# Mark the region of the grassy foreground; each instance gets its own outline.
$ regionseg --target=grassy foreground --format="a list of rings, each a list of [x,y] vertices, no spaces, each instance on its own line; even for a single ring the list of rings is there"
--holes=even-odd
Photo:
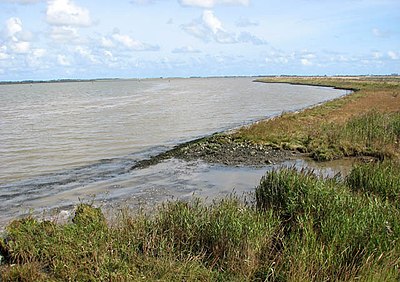
[[[71,222],[64,225],[28,218],[12,222],[7,228],[6,236],[1,240],[0,249],[4,262],[1,268],[1,281],[357,281],[398,281],[400,277],[400,211],[398,202],[400,191],[399,163],[386,161],[377,167],[373,163],[356,166],[346,179],[333,178],[325,179],[316,176],[310,172],[287,169],[269,172],[262,178],[254,196],[246,201],[233,196],[209,205],[195,199],[192,203],[178,202],[166,203],[151,215],[130,211],[120,211],[116,220],[107,223],[100,209],[86,204],[79,205]]]
[[[296,114],[288,113],[276,119],[261,122],[236,132],[237,138],[288,149],[295,149],[310,153],[314,158],[322,160],[351,156],[373,156],[376,160],[354,166],[347,177],[321,178],[306,170],[285,169],[268,172],[261,180],[253,195],[245,199],[232,196],[209,205],[195,199],[191,202],[167,202],[150,214],[127,210],[115,211],[116,219],[107,221],[100,209],[86,204],[78,205],[74,216],[69,223],[62,225],[29,217],[11,222],[0,240],[0,281],[400,281],[400,174],[399,151],[400,129],[400,88],[398,79],[394,78],[272,78],[268,81],[326,85],[357,90],[354,94]]]

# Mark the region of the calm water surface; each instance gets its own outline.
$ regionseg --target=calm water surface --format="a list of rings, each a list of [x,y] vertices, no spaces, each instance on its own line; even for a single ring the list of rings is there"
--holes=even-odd
[[[136,171],[128,170],[139,160],[166,150],[179,143],[216,132],[232,128],[283,112],[296,110],[344,95],[347,91],[335,90],[330,88],[256,83],[250,78],[205,78],[195,79],[115,80],[109,81],[6,85],[0,85],[0,203],[0,224],[31,210],[35,212],[57,208],[65,208],[76,204],[78,200],[93,195],[105,202],[159,201],[168,197],[185,197],[194,193],[210,196],[231,192],[233,188],[244,191],[252,189],[266,168],[229,168],[218,166],[211,166],[201,162],[186,162],[171,160],[150,168]]]

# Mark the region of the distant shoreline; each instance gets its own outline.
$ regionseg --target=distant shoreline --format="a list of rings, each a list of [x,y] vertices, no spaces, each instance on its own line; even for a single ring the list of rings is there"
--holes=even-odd
[[[179,77],[159,77],[137,78],[104,78],[82,79],[61,79],[39,80],[32,80],[10,81],[0,81],[0,85],[25,84],[34,84],[57,83],[86,82],[107,81],[130,80],[137,80],[160,79],[176,79],[209,78],[240,78],[238,77],[246,78],[244,77],[252,78],[278,78],[326,78],[345,78],[349,79],[366,78],[399,78],[400,76],[399,74],[388,74],[386,75],[332,75],[334,76],[316,75],[305,76],[299,75],[247,75],[239,76],[241,75],[223,76],[201,76]],[[310,86],[323,86],[321,85],[316,85],[310,84]],[[325,85],[328,87],[335,87],[330,85]],[[297,84],[295,83],[288,83],[291,84]],[[256,82],[262,82],[261,80],[259,81]]]

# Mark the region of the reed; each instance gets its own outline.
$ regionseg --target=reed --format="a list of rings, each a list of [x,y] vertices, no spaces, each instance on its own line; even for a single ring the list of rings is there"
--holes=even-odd
[[[387,200],[400,209],[400,166],[398,161],[386,161],[384,162],[379,162],[359,164],[355,166],[347,177],[346,180],[350,188],[357,191],[371,195],[376,195],[385,200]]]
[[[165,203],[152,213],[122,209],[112,222],[107,222],[99,208],[84,204],[77,207],[75,215],[69,224],[61,225],[48,221],[40,221],[31,217],[11,222],[0,244],[0,253],[5,259],[5,264],[1,266],[1,281],[144,281],[349,281],[373,281],[377,280],[396,281],[400,278],[400,210],[395,202],[380,190],[355,188],[363,181],[353,181],[361,168],[367,171],[367,178],[398,182],[399,164],[394,162],[389,164],[383,163],[374,171],[372,164],[355,167],[348,178],[322,178],[307,170],[288,168],[267,172],[256,188],[254,198],[247,201],[234,195],[208,205],[197,199],[190,202],[175,201]],[[384,180],[383,174],[391,180]]]

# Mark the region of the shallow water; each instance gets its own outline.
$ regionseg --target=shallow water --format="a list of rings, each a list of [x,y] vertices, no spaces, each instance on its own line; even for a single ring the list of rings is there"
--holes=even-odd
[[[205,79],[179,79],[129,80],[11,85],[0,85],[0,159],[0,225],[14,217],[31,211],[35,213],[55,208],[64,209],[74,205],[81,199],[86,199],[95,194],[98,201],[113,203],[145,201],[155,203],[170,197],[186,198],[196,192],[207,198],[232,192],[233,187],[238,192],[252,190],[266,168],[232,168],[210,165],[200,162],[188,163],[176,160],[170,160],[149,168],[133,171],[128,169],[139,160],[166,150],[179,143],[216,132],[232,128],[286,111],[293,111],[344,95],[346,91],[317,87],[254,83],[251,78],[209,78]]]

